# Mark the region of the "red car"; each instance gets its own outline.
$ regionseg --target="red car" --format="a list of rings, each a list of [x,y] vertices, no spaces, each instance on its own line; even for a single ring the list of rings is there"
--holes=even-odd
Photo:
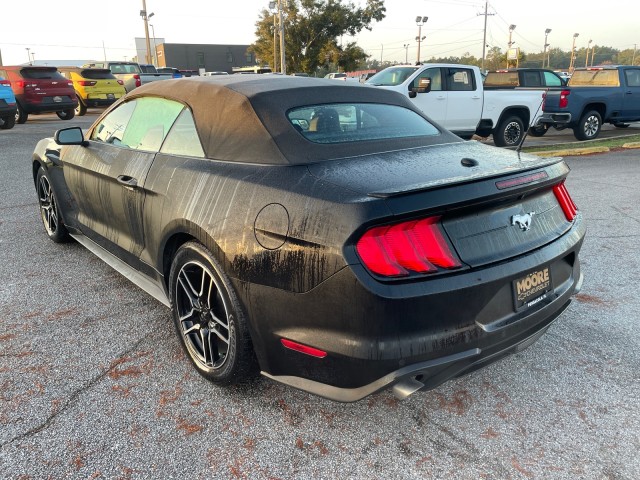
[[[73,87],[73,83],[62,76],[55,67],[37,66],[1,66],[0,75],[9,81],[15,95],[17,103],[16,122],[22,124],[26,122],[29,114],[34,114],[55,112],[60,119],[67,120],[73,118],[75,114],[74,110],[78,105],[78,100]]]

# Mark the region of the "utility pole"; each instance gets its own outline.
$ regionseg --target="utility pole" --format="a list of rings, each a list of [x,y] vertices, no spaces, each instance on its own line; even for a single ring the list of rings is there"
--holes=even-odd
[[[637,44],[634,44],[634,48],[632,60],[631,65],[633,66],[635,63],[635,58],[637,46]],[[593,59],[592,60],[593,62]]]
[[[381,44],[381,52],[380,63],[382,67],[383,56],[383,52],[384,46],[385,45]]]
[[[146,0],[142,0],[142,4],[143,8],[140,12],[141,17],[143,18],[145,30],[146,48],[146,63],[151,64],[152,62],[150,54],[151,45],[150,40],[148,22],[146,6]]]
[[[486,45],[487,23],[487,17],[495,15],[496,14],[489,14],[488,11],[488,1],[485,1],[485,6],[484,13],[480,13],[476,16],[483,15],[484,17],[484,23],[483,46],[483,52],[481,66],[481,70],[483,70],[484,72],[485,66],[486,49],[487,43]]]

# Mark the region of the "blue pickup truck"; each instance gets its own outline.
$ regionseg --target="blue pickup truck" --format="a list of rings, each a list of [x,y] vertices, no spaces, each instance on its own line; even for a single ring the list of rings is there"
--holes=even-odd
[[[630,122],[640,121],[640,66],[600,66],[576,69],[570,79],[567,87],[561,89],[548,91],[544,103],[542,116],[537,120],[536,128],[545,130],[552,126],[558,128],[572,128],[575,136],[578,140],[588,140],[597,138],[603,123],[609,123],[619,128],[627,128]]]

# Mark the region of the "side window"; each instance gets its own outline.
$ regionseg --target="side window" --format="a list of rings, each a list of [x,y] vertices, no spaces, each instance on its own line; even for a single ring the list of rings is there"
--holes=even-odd
[[[429,68],[416,77],[413,82],[412,88],[418,88],[419,84],[419,80],[422,78],[431,78],[431,91],[443,91],[442,80],[442,74],[440,68]]]
[[[161,153],[190,156],[203,158],[205,155],[200,142],[191,112],[188,108],[184,108],[171,128],[164,142],[160,151]]]
[[[630,87],[640,87],[640,69],[636,70],[637,69],[627,69],[629,70],[625,70],[625,74],[627,85]]]
[[[136,107],[137,100],[133,100],[121,105],[104,117],[94,129],[91,135],[90,139],[96,141],[117,145],[128,146],[123,144],[123,139],[126,128]]]
[[[544,72],[545,85],[548,86],[562,86],[562,81],[559,77],[554,74],[550,72]]]
[[[158,151],[166,135],[180,113],[184,106],[180,103],[160,98],[152,97],[137,98],[137,105],[127,126],[124,134],[123,143],[129,147],[135,149],[149,151]]]
[[[468,69],[460,68],[448,68],[448,90],[453,91],[475,91],[475,85],[473,71]]]
[[[537,87],[542,86],[541,83],[540,73],[537,71],[523,71],[524,87]]]

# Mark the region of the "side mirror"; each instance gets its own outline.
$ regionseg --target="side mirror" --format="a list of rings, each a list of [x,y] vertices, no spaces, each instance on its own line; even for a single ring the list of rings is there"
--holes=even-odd
[[[417,93],[429,93],[431,90],[431,79],[430,77],[426,77],[424,78],[420,78],[417,90]]]
[[[75,145],[88,146],[88,142],[84,138],[83,133],[80,127],[69,127],[56,131],[54,137],[55,142],[60,145]]]
[[[409,93],[409,98],[415,98],[418,93],[429,93],[431,90],[431,78],[429,77],[419,78],[418,87],[410,86]]]

